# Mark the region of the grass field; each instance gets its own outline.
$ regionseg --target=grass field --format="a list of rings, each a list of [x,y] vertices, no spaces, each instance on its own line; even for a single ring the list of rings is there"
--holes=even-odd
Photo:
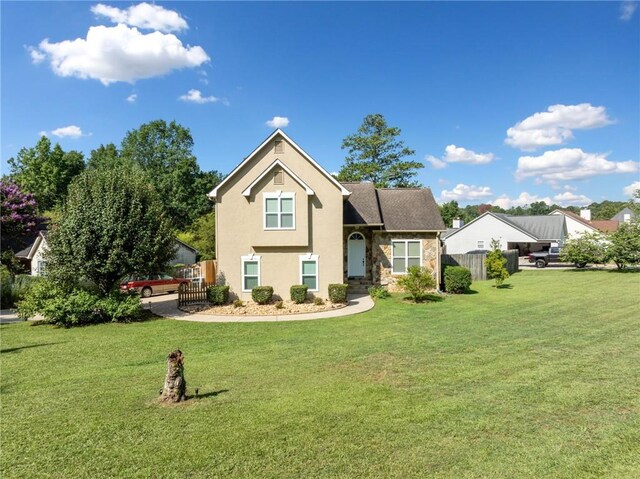
[[[1,477],[14,477],[306,477],[416,477],[453,478],[640,477],[640,273],[569,271],[525,271],[510,278],[511,289],[495,290],[488,281],[472,285],[474,293],[420,305],[405,304],[400,296],[379,302],[372,311],[353,317],[304,322],[237,324],[208,324],[158,320],[134,324],[109,324],[67,330],[21,323],[1,326]],[[202,397],[177,406],[159,406],[154,402],[163,383],[166,354],[176,347],[183,350],[190,393],[198,386]]]

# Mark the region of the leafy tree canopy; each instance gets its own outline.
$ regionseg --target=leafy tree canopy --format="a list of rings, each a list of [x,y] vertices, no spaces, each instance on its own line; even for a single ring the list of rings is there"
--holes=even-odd
[[[365,117],[356,134],[350,135],[343,140],[342,148],[348,151],[344,164],[337,176],[340,181],[370,181],[377,187],[383,188],[390,187],[413,187],[420,186],[419,182],[414,179],[417,173],[417,169],[425,167],[421,162],[405,160],[405,158],[415,155],[415,151],[406,147],[403,141],[398,138],[401,132],[400,128],[388,126],[384,117],[380,114],[370,114]]]
[[[69,290],[76,286],[80,279],[88,279],[95,283],[103,295],[108,294],[123,276],[132,273],[160,272],[175,254],[173,231],[159,195],[151,183],[149,176],[137,165],[124,165],[120,168],[102,169],[91,169],[78,176],[69,187],[69,196],[59,223],[48,236],[47,275],[59,286]]]
[[[8,159],[12,179],[26,192],[32,193],[35,197],[40,212],[52,209],[62,204],[67,193],[68,186],[72,179],[84,170],[85,166],[83,154],[74,150],[66,152],[57,144],[51,149],[51,142],[46,136],[42,136],[35,147],[21,149],[15,158]]]
[[[200,259],[203,260],[215,259],[215,213],[212,211],[200,217],[184,232],[178,233],[177,238],[195,248],[200,252]]]
[[[636,220],[629,223],[624,223],[620,224],[617,230],[608,236],[609,243],[607,251],[609,259],[615,263],[619,269],[623,269],[627,266],[640,264],[640,221]]]
[[[147,171],[157,191],[161,194],[170,219],[176,229],[184,229],[201,216],[212,210],[212,205],[205,195],[220,182],[222,177],[217,171],[202,172],[193,153],[193,139],[189,130],[174,121],[168,123],[163,120],[155,120],[127,133],[121,144],[120,157],[138,164]],[[96,163],[110,161],[117,156],[111,144],[95,151]]]

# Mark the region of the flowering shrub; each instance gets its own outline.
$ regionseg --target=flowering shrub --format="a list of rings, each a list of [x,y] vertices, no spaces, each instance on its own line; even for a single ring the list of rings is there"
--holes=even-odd
[[[37,205],[34,196],[29,193],[25,193],[21,191],[20,187],[10,180],[0,180],[0,207],[1,211],[0,226],[2,233],[2,241],[10,247],[12,243],[35,231],[38,220],[36,213]]]

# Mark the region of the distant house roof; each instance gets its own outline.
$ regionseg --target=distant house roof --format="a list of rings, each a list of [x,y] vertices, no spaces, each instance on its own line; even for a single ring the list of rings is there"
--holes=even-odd
[[[539,240],[558,240],[564,237],[564,217],[556,215],[550,216],[545,215],[535,216],[509,216],[497,212],[496,216],[502,217],[507,222],[516,225],[534,236]]]
[[[550,213],[552,215],[557,212],[558,212],[575,220],[583,224],[592,228],[596,228],[592,223],[591,221],[587,220],[578,214],[575,213],[569,210],[565,210],[557,209]]]
[[[616,221],[617,221],[621,223],[624,222],[624,215],[626,214],[630,215],[630,218],[633,219],[637,216],[635,212],[628,207],[625,207],[619,212],[614,216],[610,219]]]
[[[197,254],[199,251],[195,248],[191,246],[177,238],[175,240],[178,244],[183,246],[186,248],[191,250]]]
[[[536,241],[556,241],[565,237],[565,219],[560,215],[536,216],[512,216],[504,214],[487,211],[470,222],[460,228],[447,230],[446,235],[443,239],[453,235],[488,216],[492,216],[519,231],[529,236]]]
[[[442,231],[446,229],[441,217],[438,207],[429,188],[414,188],[378,189],[371,183],[342,183],[352,193],[345,202],[344,213],[344,225],[356,225],[383,226],[386,231]]]
[[[609,232],[613,232],[617,230],[620,222],[615,220],[592,220],[591,223],[594,227],[600,231],[607,233]]]
[[[31,260],[35,254],[39,247],[44,240],[46,245],[47,230],[38,231],[38,235],[23,249],[16,253],[16,257],[23,259]]]
[[[518,227],[540,240],[559,240],[565,236],[564,232],[565,224],[564,218],[558,215],[521,216],[510,216],[498,213],[496,216],[500,217],[505,221]]]

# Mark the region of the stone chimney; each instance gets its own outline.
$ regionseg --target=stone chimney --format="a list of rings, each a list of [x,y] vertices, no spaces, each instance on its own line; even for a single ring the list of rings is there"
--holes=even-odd
[[[453,219],[452,227],[455,229],[458,229],[465,225],[463,220],[459,218],[454,218],[456,219]]]
[[[591,221],[591,213],[590,209],[581,209],[580,211],[580,215],[583,219],[587,221]]]

